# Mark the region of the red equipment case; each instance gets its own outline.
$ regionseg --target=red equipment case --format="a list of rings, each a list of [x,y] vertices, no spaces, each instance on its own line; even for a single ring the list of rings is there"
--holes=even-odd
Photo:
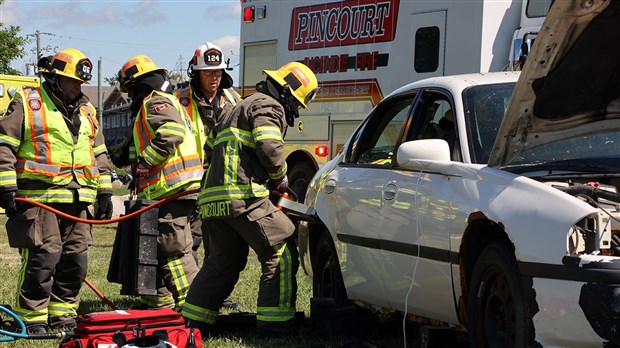
[[[176,311],[166,308],[159,309],[137,310],[120,310],[88,313],[78,316],[77,325],[74,331],[74,335],[69,337],[60,344],[60,348],[85,348],[120,347],[130,340],[147,336],[155,336],[180,348],[203,348],[200,330],[187,327],[184,318]]]

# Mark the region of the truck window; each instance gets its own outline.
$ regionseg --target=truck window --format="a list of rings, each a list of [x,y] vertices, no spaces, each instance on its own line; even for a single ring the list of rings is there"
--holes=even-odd
[[[415,45],[414,68],[416,72],[421,73],[433,72],[437,70],[439,65],[440,33],[439,28],[435,26],[420,28],[416,31],[415,38]]]
[[[526,7],[526,14],[528,18],[532,18],[545,17],[549,11],[550,8],[555,0],[528,0]]]

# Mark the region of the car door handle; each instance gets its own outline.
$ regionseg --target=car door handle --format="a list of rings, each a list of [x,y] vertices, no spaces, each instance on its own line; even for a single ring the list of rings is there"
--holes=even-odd
[[[398,188],[393,184],[389,184],[385,186],[383,192],[383,198],[386,200],[390,200],[394,199],[398,190]]]

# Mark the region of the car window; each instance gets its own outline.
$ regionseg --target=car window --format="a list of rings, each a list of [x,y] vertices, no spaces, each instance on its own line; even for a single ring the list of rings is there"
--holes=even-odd
[[[448,95],[440,91],[425,91],[422,98],[423,106],[416,112],[412,136],[409,138],[414,140],[425,139],[443,139],[447,141],[450,147],[451,153],[455,153],[453,150],[456,143],[456,131],[454,114],[451,100]]]
[[[363,125],[358,130],[353,137],[351,153],[349,160],[350,163],[377,165],[391,165],[395,153],[395,149],[415,95],[411,94],[404,97],[382,102],[372,113]]]

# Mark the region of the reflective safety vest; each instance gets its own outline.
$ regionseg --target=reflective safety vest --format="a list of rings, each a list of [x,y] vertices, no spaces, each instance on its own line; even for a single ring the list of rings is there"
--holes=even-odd
[[[198,150],[192,129],[191,121],[176,98],[169,94],[157,91],[153,91],[149,96],[144,99],[140,112],[136,118],[133,129],[133,158],[143,157],[150,163],[155,163],[148,178],[144,179],[138,178],[138,198],[156,199],[163,198],[184,189],[190,190],[199,188],[201,178],[203,173],[202,162],[197,150]],[[147,114],[145,106],[155,96],[166,97],[185,121],[185,125],[169,122],[154,130],[147,122]],[[166,132],[183,133],[183,142],[177,145],[175,152],[166,158],[162,158],[152,149],[151,142],[158,132]]]
[[[200,114],[197,103],[194,100],[194,93],[190,86],[186,88],[177,90],[174,94],[185,109],[189,117],[192,121],[193,131],[196,142],[199,145],[198,150],[200,158],[204,161],[204,147],[208,134],[205,133],[204,123]],[[222,89],[223,94],[220,99],[220,106],[224,106],[227,102],[234,106],[240,101],[239,95],[232,89]]]
[[[91,203],[95,201],[100,180],[100,176],[96,163],[95,156],[106,151],[105,146],[93,149],[94,141],[99,128],[94,107],[90,102],[79,107],[82,120],[76,142],[74,142],[72,135],[61,112],[56,110],[54,104],[43,88],[27,88],[17,93],[16,98],[22,97],[24,109],[24,135],[17,151],[16,176],[17,180],[24,179],[41,181],[60,188],[38,189],[34,190],[18,186],[17,194],[22,197],[42,202],[74,203],[74,190],[62,188],[74,180],[82,186],[77,191],[79,201]]]

